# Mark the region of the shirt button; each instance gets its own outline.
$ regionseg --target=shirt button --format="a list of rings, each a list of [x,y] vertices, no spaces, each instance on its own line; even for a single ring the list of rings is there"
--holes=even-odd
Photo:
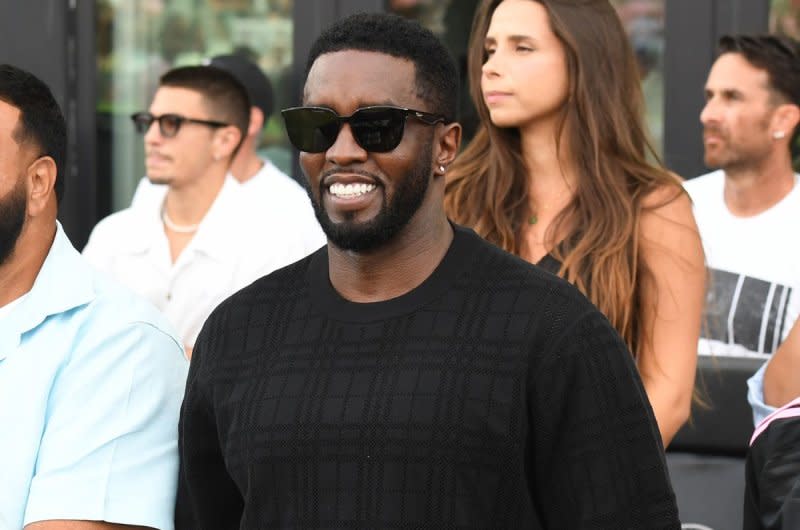
[[[167,301],[170,301],[171,299],[171,293],[167,293],[166,298]]]

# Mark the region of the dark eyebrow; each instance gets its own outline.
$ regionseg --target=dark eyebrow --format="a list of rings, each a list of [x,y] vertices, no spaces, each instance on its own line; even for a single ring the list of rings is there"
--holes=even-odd
[[[525,40],[535,41],[537,40],[533,37],[529,35],[510,35],[507,39],[513,42],[517,42]]]
[[[515,44],[524,41],[531,41],[535,43],[536,39],[532,36],[528,35],[515,34],[517,35],[509,35],[505,39]],[[496,44],[496,38],[489,36],[487,36],[484,41],[484,45],[492,44]]]
[[[744,93],[737,89],[731,88],[726,88],[728,89],[724,89],[718,90],[718,92],[727,97],[735,96],[737,97],[741,97],[745,94]]]
[[[732,96],[739,97],[744,97],[744,93],[739,90],[735,88],[724,88],[715,90],[710,88],[704,88],[704,93],[707,97],[714,94],[719,94],[726,97],[730,97]]]

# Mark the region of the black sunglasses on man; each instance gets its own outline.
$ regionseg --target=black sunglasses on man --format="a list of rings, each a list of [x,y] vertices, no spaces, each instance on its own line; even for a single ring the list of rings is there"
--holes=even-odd
[[[289,108],[281,111],[290,141],[298,150],[311,153],[321,153],[330,148],[335,142],[344,123],[349,123],[353,135],[357,143],[368,152],[388,152],[394,150],[402,140],[406,119],[411,117],[427,125],[434,125],[440,122],[449,122],[444,116],[406,108],[382,105],[359,108],[349,116],[340,116],[330,108],[309,106]]]
[[[202,125],[214,128],[226,127],[231,124],[218,121],[190,118],[176,114],[164,114],[159,117],[148,112],[138,112],[131,115],[136,131],[140,134],[145,134],[150,128],[153,122],[158,121],[161,135],[167,138],[175,137],[184,123],[189,123]]]

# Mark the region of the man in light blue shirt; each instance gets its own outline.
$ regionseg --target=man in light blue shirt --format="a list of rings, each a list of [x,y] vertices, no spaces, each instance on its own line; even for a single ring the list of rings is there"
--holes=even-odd
[[[128,528],[172,529],[177,475],[177,422],[187,368],[180,344],[156,309],[90,268],[72,246],[55,217],[64,186],[63,174],[66,134],[63,116],[49,89],[32,75],[9,65],[0,65],[0,426],[0,528],[35,530],[104,530]]]

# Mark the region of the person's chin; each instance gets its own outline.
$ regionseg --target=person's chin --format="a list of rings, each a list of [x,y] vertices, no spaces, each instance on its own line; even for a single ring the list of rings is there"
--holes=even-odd
[[[359,232],[370,229],[370,227],[374,226],[378,216],[376,215],[366,215],[362,212],[357,213],[349,212],[342,215],[334,215],[332,218],[329,212],[327,214],[329,225],[336,230],[340,231],[355,232]]]
[[[148,174],[148,179],[151,184],[158,185],[167,185],[171,183],[172,179],[166,176],[157,176],[159,175],[154,176]]]
[[[723,166],[725,161],[720,155],[719,153],[706,151],[704,154],[704,163],[707,167],[712,168],[718,168]]]
[[[509,128],[518,128],[521,124],[521,120],[517,119],[516,117],[501,111],[491,112],[490,117],[491,121],[494,126],[502,129]]]

